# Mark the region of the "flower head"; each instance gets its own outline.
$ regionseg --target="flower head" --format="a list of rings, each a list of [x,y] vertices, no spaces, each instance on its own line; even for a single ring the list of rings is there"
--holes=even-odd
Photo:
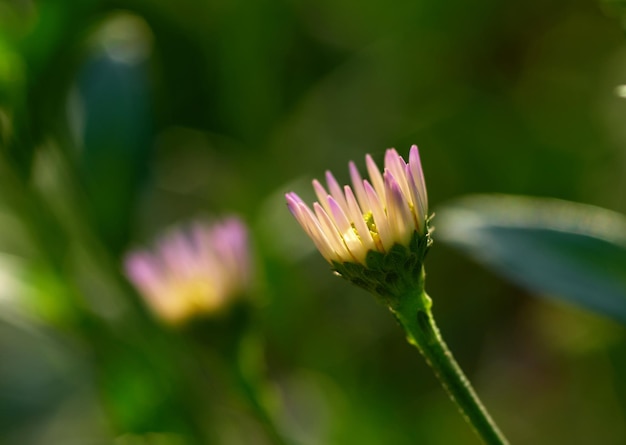
[[[150,309],[159,317],[165,321],[174,324],[179,323],[199,313],[213,313],[226,306],[228,302],[246,291],[249,287],[251,266],[249,251],[247,228],[238,218],[231,217],[210,225],[202,222],[194,222],[186,228],[174,228],[164,235],[153,250],[136,250],[127,255],[125,266],[127,276],[144,298]]]
[[[385,152],[385,169],[382,174],[370,155],[365,156],[369,179],[363,180],[353,162],[348,163],[353,187],[346,185],[342,189],[330,171],[325,172],[328,191],[317,179],[312,182],[318,200],[310,208],[296,193],[286,193],[288,208],[315,244],[322,255],[341,275],[362,286],[374,290],[380,279],[371,280],[364,275],[376,270],[386,277],[400,273],[405,269],[407,274],[415,274],[415,267],[421,268],[423,258],[430,243],[430,236],[427,193],[417,146],[413,145],[410,150],[408,164],[392,147]],[[383,267],[382,262],[385,256],[388,264],[400,262],[403,266]],[[377,293],[384,293],[380,288]]]

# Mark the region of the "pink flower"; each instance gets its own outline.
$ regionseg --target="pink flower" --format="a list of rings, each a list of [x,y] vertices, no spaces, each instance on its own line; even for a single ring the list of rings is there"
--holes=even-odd
[[[179,323],[197,314],[203,313],[207,314],[216,312],[224,307],[233,299],[246,292],[250,284],[251,264],[246,225],[236,217],[229,218],[210,224],[195,222],[184,228],[179,227],[172,229],[163,236],[153,250],[137,250],[128,254],[125,263],[126,275],[137,289],[151,310],[161,319],[172,324]]]

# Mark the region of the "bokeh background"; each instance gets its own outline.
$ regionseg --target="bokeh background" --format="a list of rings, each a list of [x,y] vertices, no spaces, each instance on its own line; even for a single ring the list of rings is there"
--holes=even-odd
[[[594,0],[505,2],[492,0],[412,1],[185,0],[69,1],[1,0],[0,11],[0,442],[7,444],[194,444],[205,431],[212,444],[270,444],[252,415],[215,369],[201,371],[179,336],[154,321],[121,273],[124,253],[151,240],[171,224],[200,216],[239,215],[252,227],[257,267],[258,324],[265,344],[262,356],[281,427],[300,444],[474,444],[478,441],[386,309],[362,291],[335,276],[287,211],[283,193],[293,190],[312,199],[310,180],[330,169],[341,182],[348,182],[347,161],[363,166],[366,152],[381,162],[385,147],[396,147],[403,156],[414,142],[420,146],[432,211],[452,198],[471,193],[493,192],[556,197],[626,212],[626,93],[626,46],[618,15],[609,5]],[[606,318],[536,297],[505,281],[438,241],[436,232],[427,263],[427,286],[442,333],[502,429],[515,444],[625,444],[626,440],[626,335],[622,326]]]

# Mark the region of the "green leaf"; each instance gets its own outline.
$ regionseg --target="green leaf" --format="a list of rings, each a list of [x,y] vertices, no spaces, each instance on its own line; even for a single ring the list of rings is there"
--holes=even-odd
[[[438,209],[436,221],[436,240],[445,242],[463,251],[477,261],[521,286],[541,296],[560,299],[609,316],[626,324],[626,216],[605,209],[553,199],[498,195],[476,195],[463,198]]]

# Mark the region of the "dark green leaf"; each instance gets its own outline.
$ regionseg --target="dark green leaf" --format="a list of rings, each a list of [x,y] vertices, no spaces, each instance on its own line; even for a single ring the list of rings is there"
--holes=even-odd
[[[542,296],[558,298],[610,316],[626,323],[626,217],[611,211],[591,206],[550,199],[494,195],[490,196],[470,196],[449,204],[437,212],[437,239],[448,243],[460,249],[481,263],[520,285]]]

